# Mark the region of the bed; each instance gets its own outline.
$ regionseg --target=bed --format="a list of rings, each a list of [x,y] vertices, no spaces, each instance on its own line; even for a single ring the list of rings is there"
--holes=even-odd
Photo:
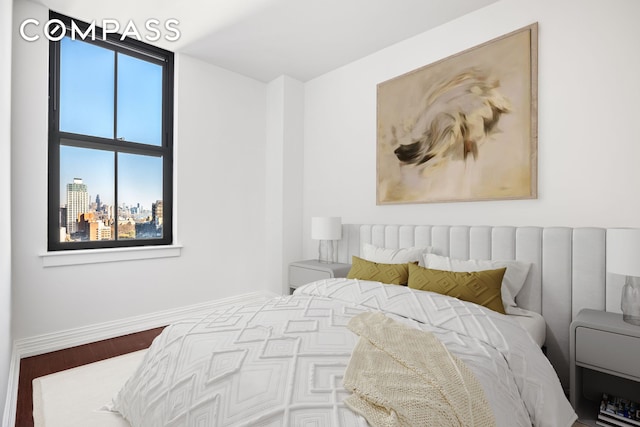
[[[462,382],[463,388],[484,391],[476,398],[460,398],[467,404],[454,404],[446,409],[463,420],[480,407],[488,407],[497,425],[571,426],[577,419],[564,394],[569,380],[568,340],[570,319],[582,308],[606,309],[608,299],[615,300],[615,278],[606,277],[604,265],[605,230],[600,228],[373,225],[346,224],[338,250],[340,262],[352,262],[357,259],[386,264],[361,254],[367,247],[387,255],[417,248],[423,251],[421,263],[405,262],[408,268],[435,270],[434,264],[427,265],[426,253],[449,260],[484,262],[515,262],[529,265],[520,288],[512,296],[513,302],[504,315],[484,306],[426,290],[359,277],[329,279],[304,285],[291,296],[280,296],[260,304],[224,308],[197,319],[188,319],[170,326],[154,342],[140,366],[114,399],[112,409],[124,415],[135,426],[248,425],[365,425],[378,415],[389,425],[407,418],[421,401],[402,402],[409,391],[398,392],[398,384],[370,385],[380,379],[407,378],[418,381],[445,373],[423,371],[412,357],[422,358],[422,339],[406,338],[402,352],[388,343],[418,331],[425,337],[436,338],[439,345],[424,344],[424,348],[452,361],[447,368],[468,374],[474,386]],[[380,366],[411,367],[411,373],[392,371],[383,376],[368,360],[365,343],[373,343]],[[388,404],[387,394],[376,395],[381,388],[403,396],[393,409],[379,414],[379,407]],[[440,398],[456,391],[437,385]],[[439,384],[457,383],[446,375]],[[382,340],[385,330],[395,332]],[[437,398],[429,408],[440,407]],[[479,271],[468,268],[448,271]]]
[[[471,369],[482,386],[497,425],[504,426],[539,426],[571,426],[576,419],[553,369],[534,340],[512,319],[479,306],[446,296],[378,282],[353,279],[330,279],[302,286],[291,296],[277,297],[259,305],[231,307],[215,311],[204,317],[177,323],[167,328],[153,343],[140,367],[115,400],[115,409],[124,414],[136,426],[185,425],[270,425],[366,426],[366,420],[343,402],[350,394],[343,385],[354,347],[360,338],[348,326],[364,314],[374,313],[409,327],[430,332]]]
[[[433,354],[452,358],[453,365],[472,377],[470,390],[483,391],[468,407],[490,408],[496,425],[570,425],[576,416],[566,400],[569,381],[569,324],[582,307],[617,312],[623,279],[605,272],[605,228],[390,225],[345,224],[338,249],[339,261],[351,263],[355,257],[372,258],[371,248],[384,256],[407,253],[411,248],[428,248],[419,267],[460,269],[459,262],[514,262],[529,264],[520,289],[512,295],[513,305],[503,299],[504,315],[474,303],[382,281],[339,278],[310,283],[294,293],[242,306],[225,306],[203,317],[187,318],[168,327],[147,351],[137,355],[142,361],[136,369],[119,369],[126,374],[112,380],[118,392],[103,392],[96,401],[112,402],[97,408],[77,399],[60,405],[62,411],[91,413],[90,418],[105,427],[155,425],[313,425],[368,425],[357,405],[362,390],[359,378],[401,378],[407,371],[380,376],[376,364],[368,376],[355,373],[368,371],[360,356],[372,332],[394,331],[390,339],[418,332],[426,338],[400,340],[415,343],[396,355],[422,357],[422,347],[430,351],[442,347],[447,351]],[[89,367],[75,378],[83,378],[95,371]],[[36,426],[43,425],[43,416],[34,414]],[[464,419],[465,408],[450,409]],[[396,351],[383,342],[387,356]],[[101,374],[113,376],[112,366]],[[439,257],[447,259],[450,264],[443,267]],[[120,416],[121,412],[134,422],[130,424]],[[427,265],[426,253],[436,261]],[[383,326],[368,331],[370,323]],[[120,367],[118,359],[108,362]]]

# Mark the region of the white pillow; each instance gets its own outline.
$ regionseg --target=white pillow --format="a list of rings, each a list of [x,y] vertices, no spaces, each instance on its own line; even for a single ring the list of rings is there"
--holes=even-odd
[[[434,251],[432,247],[414,247],[394,249],[378,247],[371,244],[365,243],[362,249],[361,258],[372,262],[388,264],[401,264],[413,262],[418,262],[422,267],[424,260],[424,254]]]
[[[515,300],[517,295],[523,287],[527,277],[531,264],[526,262],[511,260],[460,260],[428,253],[427,252],[424,256],[424,267],[433,269],[458,272],[469,272],[505,268],[507,269],[503,277],[501,288],[501,293],[504,307],[517,307]]]

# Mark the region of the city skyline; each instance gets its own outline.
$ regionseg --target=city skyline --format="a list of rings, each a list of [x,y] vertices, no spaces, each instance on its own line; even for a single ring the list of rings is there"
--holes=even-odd
[[[66,185],[73,182],[74,178],[80,178],[87,185],[92,201],[98,193],[103,203],[113,205],[115,200],[114,183],[114,153],[105,151],[88,149],[66,146],[60,146],[60,200],[61,204],[65,203],[66,191]],[[153,157],[119,153],[119,177],[118,188],[119,192],[118,203],[132,205],[139,203],[147,209],[151,209],[151,204],[163,199],[162,186],[162,159]]]
[[[89,209],[94,202],[100,206],[115,206],[113,202],[105,199],[101,193],[93,193],[89,191],[89,187],[82,177],[74,177],[71,181],[64,184],[65,189],[63,194],[60,197],[60,207],[65,209],[68,205],[68,184],[80,183],[83,184],[87,187],[88,203]],[[133,202],[119,202],[118,208],[139,208],[145,211],[151,211],[153,205],[159,202],[162,202],[162,198],[159,198],[147,204],[135,201]]]
[[[142,239],[155,238],[162,236],[163,214],[163,201],[157,200],[149,210],[141,205],[134,206],[116,207],[102,202],[97,194],[94,198],[90,196],[87,186],[80,177],[75,177],[71,183],[66,184],[66,204],[60,208],[60,242],[85,241]]]

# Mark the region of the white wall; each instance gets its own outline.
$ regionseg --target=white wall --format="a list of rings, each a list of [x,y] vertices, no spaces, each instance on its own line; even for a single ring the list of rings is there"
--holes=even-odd
[[[11,325],[11,207],[10,201],[11,197],[10,175],[11,167],[10,159],[11,149],[11,47],[12,35],[12,1],[1,1],[0,6],[0,58],[4,58],[0,62],[0,199],[3,203],[0,203],[0,421],[3,417],[12,346]]]
[[[288,76],[280,76],[267,85],[267,101],[266,152],[265,163],[266,167],[265,188],[266,210],[265,214],[268,250],[264,255],[267,266],[267,277],[270,283],[282,283],[282,292],[289,292],[286,288],[288,263],[299,259],[302,249],[301,231],[302,227],[302,200],[303,130],[304,84]]]
[[[265,252],[264,198],[265,118],[266,89],[264,84],[183,55],[176,57],[176,185],[175,190],[177,243],[184,245],[181,258],[173,258],[50,268],[43,268],[40,255],[46,251],[47,195],[47,140],[48,46],[45,39],[31,43],[15,37],[13,43],[14,64],[12,110],[13,139],[11,164],[12,168],[13,294],[13,332],[16,339],[114,320],[260,290],[280,290],[279,284],[270,289],[268,284],[254,279],[264,277],[265,264],[261,256],[248,256]],[[47,8],[22,0],[14,5],[14,24],[27,18],[48,19]],[[1,297],[6,293],[4,276],[0,286]],[[2,179],[2,198],[7,199]],[[246,241],[251,241],[251,252],[247,251]]]
[[[439,224],[640,227],[640,210],[638,162],[640,158],[640,138],[635,126],[640,116],[640,56],[638,52],[640,4],[637,0],[504,0],[402,42],[308,82],[305,88],[305,116],[303,236],[309,236],[308,218],[319,213],[338,215],[347,223],[386,223]],[[539,22],[538,198],[533,200],[376,206],[376,84],[528,25]],[[314,258],[317,244],[307,238],[305,242],[305,257]]]

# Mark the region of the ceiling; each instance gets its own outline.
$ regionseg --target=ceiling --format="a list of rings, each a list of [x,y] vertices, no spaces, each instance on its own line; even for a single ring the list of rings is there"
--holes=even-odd
[[[112,0],[99,2],[83,0],[35,0],[55,11],[85,21],[96,20],[99,26],[103,19],[116,19],[124,26],[131,20],[144,36],[145,21],[151,18],[159,19],[161,25],[171,19],[177,19],[180,36],[177,41],[168,41],[163,37],[170,34],[166,31],[156,44],[169,50],[186,53],[216,65],[267,83],[282,74],[304,82],[377,51],[493,3],[498,0],[181,0]]]

